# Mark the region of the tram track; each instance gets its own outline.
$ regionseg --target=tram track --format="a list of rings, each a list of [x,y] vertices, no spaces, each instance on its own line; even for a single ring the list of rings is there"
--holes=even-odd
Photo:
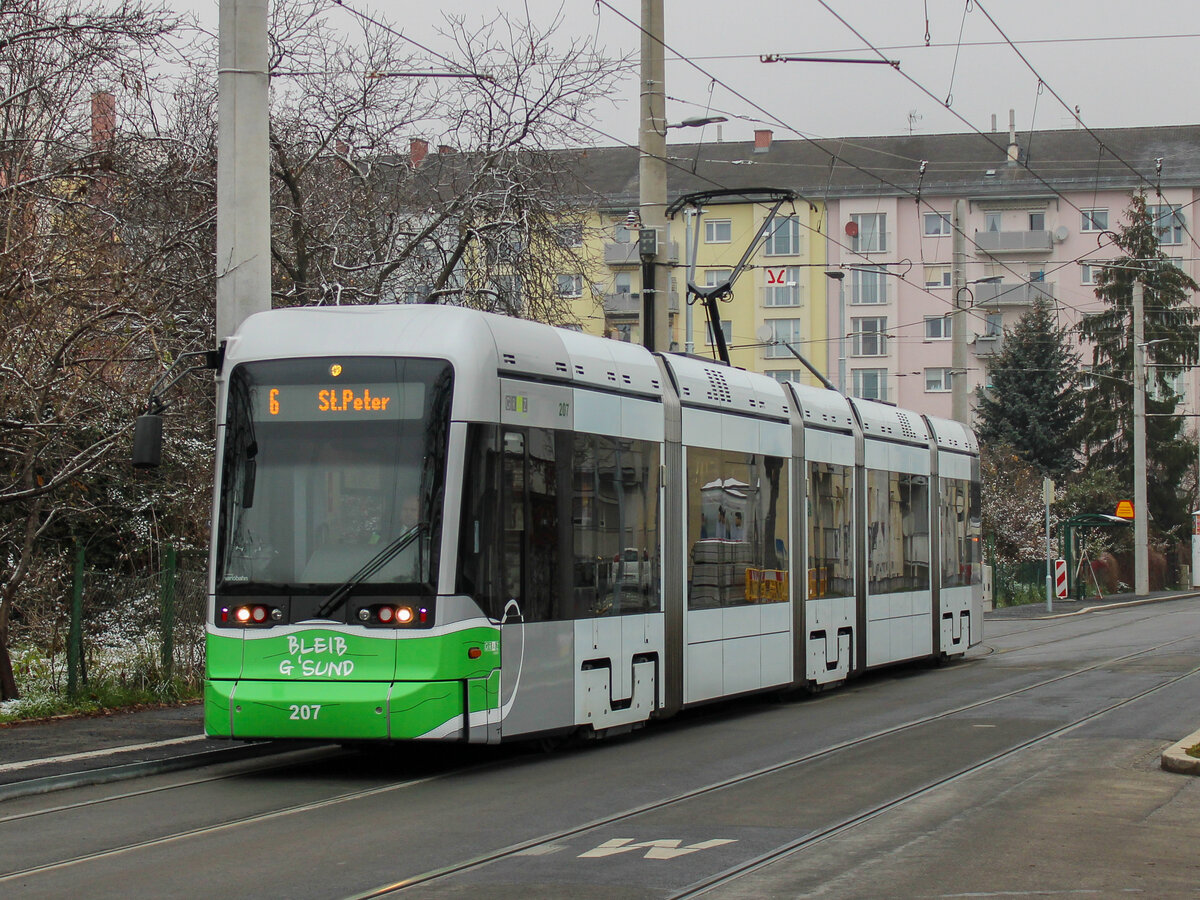
[[[794,769],[864,745],[1137,658],[1198,638],[1189,634],[1123,655],[1110,657],[1007,691],[916,718],[772,764],[510,845],[350,896],[353,900],[399,893],[420,885],[428,885],[522,854],[688,801]],[[31,877],[181,841],[185,841],[349,803],[472,772],[507,766],[508,758],[464,766],[456,766],[424,776],[351,791],[156,836],[0,873],[0,885]],[[1200,671],[1200,665],[1163,683],[1016,745],[972,766],[934,781],[900,797],[847,818],[747,862],[720,874],[726,881],[751,872],[868,821],[956,779],[1072,729]],[[92,805],[133,800],[143,796],[253,774],[243,771],[211,776],[104,797],[21,812],[0,818],[0,827],[19,827],[23,820],[54,814],[67,814]],[[706,891],[719,885],[715,881],[686,889],[693,892]],[[265,767],[285,770],[305,762]]]
[[[864,745],[993,704],[1073,678],[1143,656],[1183,642],[1198,640],[1196,635],[1188,635],[1130,653],[1096,662],[1028,685],[922,717],[764,767],[524,841],[347,897],[343,900],[367,900],[403,893],[419,886],[429,885],[543,848],[551,847],[573,838],[711,794],[757,781]],[[759,870],[777,860],[834,837],[953,782],[1073,730],[1097,718],[1199,673],[1198,666],[1127,698],[1028,739],[962,769],[851,816],[692,885],[670,898],[692,897]]]

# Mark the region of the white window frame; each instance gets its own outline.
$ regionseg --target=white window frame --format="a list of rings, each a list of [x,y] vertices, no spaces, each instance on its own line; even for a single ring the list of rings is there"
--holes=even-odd
[[[888,370],[884,368],[872,368],[868,369],[852,369],[852,395],[859,398],[887,402],[887,386]],[[875,396],[870,396],[864,389],[864,385],[868,375],[872,378],[877,389]]]
[[[886,304],[888,300],[887,268],[883,266],[865,266],[851,269],[851,306],[877,306]],[[863,299],[864,289],[867,285],[873,285],[877,288],[876,299]],[[863,276],[874,276],[879,280],[868,279]]]
[[[787,216],[776,218],[764,239],[764,256],[792,256],[800,254],[801,250],[800,239],[800,225],[798,216]]]
[[[720,244],[732,242],[732,219],[709,219],[705,221],[705,244]],[[726,236],[722,238],[718,233],[719,228],[726,232]]]
[[[925,328],[924,341],[944,341],[952,339],[953,325],[953,319],[949,316],[925,316],[924,321]]]
[[[952,274],[952,267],[943,265],[928,265],[924,267],[924,283],[926,288],[938,288],[951,286]],[[936,279],[931,277],[936,274],[938,276]]]
[[[732,321],[728,319],[722,319],[720,323],[721,329],[725,339],[726,348],[732,343]],[[711,323],[706,318],[705,327],[706,344],[709,346],[714,346],[713,333]]]
[[[925,385],[925,393],[943,393],[952,391],[952,367],[926,367],[924,371]],[[931,379],[931,376],[938,378],[935,384]]]
[[[764,306],[771,307],[795,307],[801,305],[799,280],[801,276],[801,268],[797,266],[784,267],[784,284],[765,284],[764,289]]]
[[[764,323],[771,329],[771,341],[785,341],[792,344],[800,343],[804,338],[803,326],[805,321],[800,318],[780,318],[776,319],[765,319]],[[790,350],[782,344],[772,344],[764,348],[764,356],[768,358],[785,357],[794,357]]]
[[[1165,203],[1147,206],[1161,246],[1169,246],[1183,244],[1184,222],[1181,205]],[[1165,220],[1169,221],[1167,225],[1160,224]]]
[[[580,274],[569,274],[561,273],[556,276],[556,289],[558,297],[569,298],[578,298],[583,296],[583,276]]]
[[[1045,211],[1029,211],[1028,216],[1029,231],[1046,231],[1046,215]],[[1040,218],[1040,227],[1034,227],[1035,216]]]
[[[852,251],[862,253],[886,252],[888,250],[886,225],[887,213],[859,213],[851,215],[851,220],[857,227],[857,233],[852,240],[851,245]],[[863,226],[869,223],[873,226],[867,229]]]
[[[1098,232],[1107,230],[1108,226],[1108,208],[1085,208],[1081,210],[1081,232]],[[1103,221],[1097,221],[1102,217]]]
[[[715,269],[709,269],[705,270],[705,287],[714,287],[728,279],[732,272],[732,268],[717,268]]]
[[[789,381],[798,382],[802,381],[807,373],[802,369],[766,369],[763,373],[781,383]]]
[[[583,246],[583,223],[578,221],[573,223],[564,223],[554,226],[555,239],[559,247],[566,249],[578,248]]]
[[[1003,231],[1003,216],[1001,212],[985,212],[985,231],[992,233],[997,233]]]
[[[942,213],[934,212],[924,214],[924,220],[923,235],[927,237],[935,237],[948,236],[952,235],[952,227],[950,213]]]
[[[1090,264],[1080,264],[1080,285],[1094,285],[1097,283],[1095,279],[1096,273],[1099,267],[1088,265]]]
[[[852,319],[851,346],[851,355],[855,357],[887,357],[887,316],[873,316],[871,317],[857,317]]]

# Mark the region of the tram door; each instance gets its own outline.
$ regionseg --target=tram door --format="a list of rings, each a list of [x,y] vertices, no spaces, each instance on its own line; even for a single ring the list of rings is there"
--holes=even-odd
[[[501,652],[502,664],[500,697],[505,735],[571,726],[574,721],[574,695],[571,603],[573,594],[565,580],[572,570],[563,561],[569,559],[571,478],[570,434],[533,427],[502,429],[501,493],[501,563],[504,606],[501,618]]]
[[[526,613],[524,592],[525,574],[526,471],[525,460],[526,439],[524,433],[506,430],[503,434],[501,494],[502,530],[502,574],[505,602],[501,623],[502,666],[500,704],[505,713],[511,710],[518,686],[524,658]]]

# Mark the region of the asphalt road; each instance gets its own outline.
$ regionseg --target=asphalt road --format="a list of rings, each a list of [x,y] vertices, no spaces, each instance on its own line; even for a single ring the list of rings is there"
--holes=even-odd
[[[796,897],[1200,896],[1200,781],[1159,769],[1162,748],[1200,726],[1200,600],[1180,600],[1057,619],[989,620],[985,644],[954,666],[890,669],[818,697],[780,702],[760,698],[705,708],[624,738],[547,755],[527,748],[415,748],[377,755],[314,750],[284,759],[250,761],[0,802],[0,896],[353,897],[395,893],[418,897],[553,898]]]

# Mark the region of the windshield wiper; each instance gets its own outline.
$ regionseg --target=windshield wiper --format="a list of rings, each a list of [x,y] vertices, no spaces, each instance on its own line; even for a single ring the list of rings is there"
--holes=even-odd
[[[354,588],[386,566],[391,560],[407,547],[428,527],[423,521],[411,527],[384,547],[329,595],[315,613],[314,618],[323,619],[342,606]]]

